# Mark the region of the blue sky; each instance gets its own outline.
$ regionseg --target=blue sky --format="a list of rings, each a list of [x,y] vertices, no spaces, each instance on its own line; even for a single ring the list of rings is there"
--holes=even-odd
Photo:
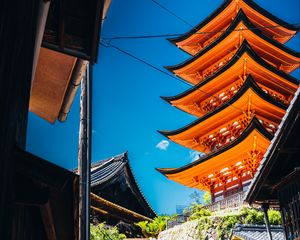
[[[195,118],[171,106],[161,99],[160,96],[173,96],[186,90],[189,86],[154,69],[112,48],[100,47],[98,62],[94,67],[93,120],[93,148],[92,161],[96,161],[128,150],[130,160],[134,173],[141,188],[150,203],[157,213],[175,213],[175,205],[184,205],[190,203],[189,195],[195,190],[187,188],[167,179],[156,171],[155,167],[178,167],[191,162],[195,154],[190,150],[166,140],[157,130],[174,130],[192,122]],[[102,37],[153,35],[183,33],[191,29],[189,25],[166,12],[150,0],[113,0],[102,30]],[[53,126],[33,114],[29,114],[28,128],[27,149],[31,152],[39,156],[65,168],[70,169],[77,166],[77,152],[79,121],[79,93],[77,95],[66,123],[56,122]],[[163,38],[147,38],[145,39],[129,39],[115,40],[111,43],[164,71],[163,66],[175,65],[190,57]],[[196,25],[206,17],[224,1],[220,0],[201,1],[197,0],[156,0],[161,4],[166,7],[191,24]],[[270,1],[256,0],[255,2],[277,16],[290,23],[300,23],[300,0],[274,0]],[[286,45],[300,52],[299,35]],[[299,80],[299,70],[293,73]]]

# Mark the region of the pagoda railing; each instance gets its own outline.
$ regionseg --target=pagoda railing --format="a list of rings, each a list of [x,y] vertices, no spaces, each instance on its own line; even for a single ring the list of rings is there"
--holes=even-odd
[[[206,205],[203,207],[211,211],[220,211],[220,210],[236,208],[242,206],[244,203],[244,199],[246,192],[247,191],[241,191],[241,192],[234,194],[224,198],[225,199],[220,200],[208,205]]]

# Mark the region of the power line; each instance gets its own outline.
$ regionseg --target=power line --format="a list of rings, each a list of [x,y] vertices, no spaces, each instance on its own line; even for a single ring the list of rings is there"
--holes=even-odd
[[[193,25],[188,22],[184,19],[179,16],[167,8],[156,1],[155,0],[151,0],[151,1],[161,8],[163,9],[178,19],[191,27],[196,30]]]
[[[196,34],[208,34],[215,33],[213,34],[229,32],[240,31],[248,30],[259,29],[267,29],[280,27],[285,26],[289,26],[287,25],[274,25],[272,26],[263,26],[259,27],[259,26],[251,28],[240,29],[236,29],[229,31],[228,29],[212,32],[205,32],[193,33]],[[190,26],[192,25],[185,20],[173,13],[166,8],[164,7],[165,10],[169,12],[180,20],[186,24],[190,25]],[[210,44],[210,45],[217,41],[219,39],[217,38],[211,43]],[[281,83],[277,82],[278,85],[285,88]],[[159,4],[155,1],[155,0],[151,0],[154,2],[161,7],[163,7]],[[241,58],[242,57],[235,53],[235,54],[240,60]],[[298,26],[299,24],[300,23],[295,23],[297,24],[292,24]],[[227,51],[230,53],[231,53],[228,49],[224,49]],[[210,36],[206,35],[206,39],[207,38]],[[255,65],[254,67],[257,69],[258,69]],[[198,30],[193,27],[193,29]]]
[[[155,70],[181,82],[189,86],[190,87],[192,87],[192,85],[182,79],[163,71],[157,67],[152,64],[151,64],[140,58],[135,56],[132,54],[122,49],[117,46],[107,43],[101,41],[100,44],[101,45],[107,48],[113,48],[130,57],[150,67]],[[207,96],[215,98],[217,100],[219,100],[219,98],[218,98],[212,94],[209,93],[204,91],[201,89],[196,89],[199,91],[207,95]],[[230,106],[242,112],[243,113],[245,113],[246,112],[242,109],[233,105],[234,104],[229,104],[228,102],[224,102],[225,105]]]
[[[157,38],[163,38],[180,36],[184,34],[185,33],[175,33],[171,34],[164,34],[144,35],[126,36],[106,37],[102,37],[103,40],[108,41],[118,40],[125,39],[138,39]],[[230,31],[226,29],[226,30],[213,31],[199,32],[193,33],[193,35],[198,35],[213,34],[231,32],[236,32],[253,30],[268,29],[283,27],[286,25],[272,25],[270,26],[265,26],[249,28],[235,29]],[[298,26],[296,25],[300,25],[300,23],[295,23],[297,24],[292,24],[295,25],[297,28]]]
[[[182,82],[190,87],[192,86],[192,85],[188,83],[184,80],[176,77],[173,75],[166,72],[162,70],[150,63],[149,63],[142,59],[137,57],[130,53],[116,46],[109,43],[103,43],[101,40],[100,44],[105,47],[110,48],[110,47],[115,49],[132,58],[133,58],[138,61],[156,70],[157,71],[175,79]]]

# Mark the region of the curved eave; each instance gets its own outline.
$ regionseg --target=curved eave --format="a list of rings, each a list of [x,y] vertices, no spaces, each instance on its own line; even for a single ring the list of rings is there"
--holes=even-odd
[[[220,112],[226,108],[231,107],[247,90],[251,88],[258,96],[273,105],[284,110],[286,110],[288,106],[276,100],[262,90],[257,84],[254,80],[251,75],[248,75],[248,76],[242,87],[239,90],[232,98],[231,100],[226,103],[223,104],[217,108],[213,111],[206,114],[198,119],[187,125],[179,129],[172,131],[157,131],[166,137],[168,137],[176,135],[186,131],[190,129],[216,114]]]
[[[233,1],[231,0],[227,0],[221,5],[220,5],[218,9],[217,9],[209,16],[195,27],[191,30],[184,34],[178,37],[174,38],[169,38],[168,40],[172,43],[176,45],[176,43],[180,42],[185,40],[194,34],[210,22],[224,10],[225,10],[228,5]],[[243,0],[246,4],[272,21],[288,30],[298,32],[300,29],[300,27],[298,27],[292,24],[290,24],[281,19],[280,19],[264,9],[254,2],[255,1],[249,0]]]
[[[277,75],[298,86],[298,80],[292,76],[284,72],[277,69],[273,66],[264,60],[258,55],[255,52],[251,47],[247,41],[245,39],[239,49],[228,63],[218,70],[213,74],[206,78],[202,81],[192,87],[184,92],[174,96],[170,97],[161,97],[161,98],[170,103],[174,101],[178,100],[182,98],[199,89],[207,83],[212,80],[226,71],[236,63],[244,53],[248,53],[252,58],[254,60],[259,64],[272,72]]]
[[[236,146],[240,143],[250,135],[252,131],[256,130],[260,133],[267,139],[268,139],[270,142],[273,137],[273,135],[268,132],[262,125],[256,117],[253,117],[253,118],[247,127],[239,137],[230,144],[225,146],[214,152],[212,152],[201,158],[191,163],[181,167],[177,168],[156,168],[156,170],[165,175],[169,175],[178,173],[184,171],[202,163],[207,161],[212,158],[223,153]]]
[[[261,7],[252,0],[243,0],[246,4],[269,19],[274,22],[278,24],[277,25],[283,26],[284,28],[289,30],[292,31],[296,31],[296,32],[300,30],[300,27],[298,27],[295,25],[288,23],[285,21],[277,17],[269,12],[263,8]]]
[[[198,31],[211,21],[223,11],[231,2],[231,0],[226,0],[210,15],[201,22],[196,26],[192,29],[184,34],[178,37],[174,38],[168,38],[168,40],[172,43],[176,45],[177,42],[180,42],[186,39],[197,32]]]
[[[109,174],[105,177],[99,180],[94,180],[92,184],[91,185],[92,187],[96,187],[98,185],[104,185],[109,184],[110,181],[114,181],[115,177],[116,177],[124,173],[125,176],[128,177],[127,182],[128,186],[131,190],[133,194],[135,194],[141,204],[146,212],[152,217],[156,217],[156,214],[144,195],[136,179],[129,160],[128,157],[128,152],[126,152],[106,160],[103,160],[96,163],[92,164],[92,167],[99,167],[92,171],[91,172],[91,176],[96,175],[98,171],[100,171],[104,169],[108,171],[110,170],[110,174]],[[111,162],[119,162],[119,165],[115,166],[114,167],[114,168],[109,169],[105,169],[106,168],[110,165],[113,163]]]
[[[211,44],[210,44],[195,55],[188,59],[182,63],[172,66],[166,66],[165,68],[172,72],[173,72],[182,68],[192,63],[201,57],[206,53],[216,46],[227,37],[232,33],[241,22],[245,25],[248,30],[246,31],[251,31],[251,32],[272,45],[292,56],[298,58],[300,58],[300,53],[295,51],[292,49],[265,35],[253,25],[241,8],[234,20],[225,32],[215,41]]]

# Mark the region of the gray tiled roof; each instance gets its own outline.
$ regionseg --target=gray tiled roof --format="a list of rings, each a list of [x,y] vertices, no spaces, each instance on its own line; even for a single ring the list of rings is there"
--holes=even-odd
[[[245,240],[268,240],[268,234],[265,225],[236,225],[232,231],[231,238],[230,238],[231,240],[233,236],[239,237]],[[273,240],[283,240],[285,239],[283,229],[281,226],[271,226],[271,232]]]
[[[112,178],[121,171],[128,162],[127,153],[128,152],[103,160],[96,162],[91,164],[91,186],[94,186],[102,183],[105,182],[111,178]]]
[[[131,189],[133,194],[139,199],[140,204],[145,206],[149,210],[150,214],[149,216],[153,217],[157,215],[149,203],[141,190],[137,181],[136,180],[129,161],[127,151],[118,155],[102,160],[95,162],[91,164],[91,187],[104,186],[108,186],[106,185],[112,183],[121,176],[125,177],[125,184]]]

